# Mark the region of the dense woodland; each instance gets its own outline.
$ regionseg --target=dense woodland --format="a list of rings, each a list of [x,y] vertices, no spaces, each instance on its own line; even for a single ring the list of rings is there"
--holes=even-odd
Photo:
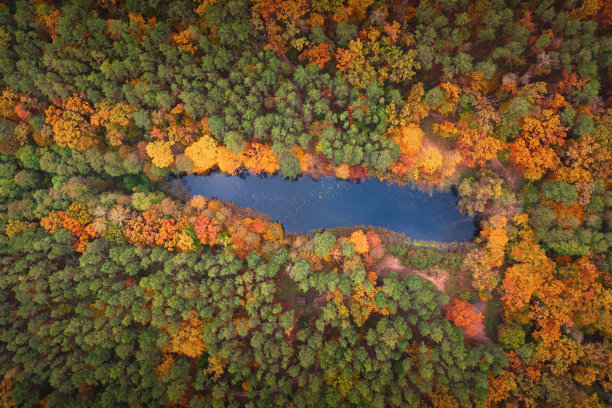
[[[4,407],[441,407],[604,407],[612,405],[612,96],[612,2],[608,0],[386,0],[77,0],[69,1],[21,0],[0,3],[0,405]],[[369,177],[429,189],[457,188],[459,210],[476,218],[480,230],[472,242],[449,247],[415,242],[388,231],[363,226],[289,235],[266,215],[211,198],[190,195],[165,183],[184,174],[214,171],[297,177],[304,173],[357,180]]]

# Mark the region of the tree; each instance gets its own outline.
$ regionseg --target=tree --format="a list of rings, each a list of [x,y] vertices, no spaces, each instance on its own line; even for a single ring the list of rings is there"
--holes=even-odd
[[[162,168],[169,167],[174,161],[174,156],[171,149],[171,145],[169,142],[161,141],[155,141],[147,144],[146,149],[147,154],[151,157],[152,162],[156,167]]]
[[[521,128],[521,133],[510,145],[511,154],[510,159],[513,163],[525,167],[524,176],[532,180],[536,180],[542,177],[546,171],[553,170],[559,166],[560,162],[559,157],[553,148],[564,144],[566,135],[562,128],[559,116],[550,110],[543,110],[540,119],[529,117],[525,118]]]
[[[89,103],[75,94],[73,96],[61,101],[59,107],[50,106],[45,110],[46,122],[53,127],[53,137],[57,144],[61,146],[66,146],[84,151],[95,145],[96,140],[87,117],[94,112]]]
[[[394,129],[392,139],[400,148],[403,154],[410,156],[415,156],[420,150],[424,135],[423,131],[421,130],[419,126],[413,123],[409,123]]]
[[[269,145],[259,143],[255,142],[250,144],[243,154],[244,160],[244,165],[254,174],[259,174],[263,172],[270,174],[274,174],[279,169],[278,164],[278,160],[272,151]]]
[[[361,254],[367,253],[370,249],[366,235],[361,230],[357,230],[350,235],[349,241],[354,245],[354,249],[356,253]]]
[[[420,171],[427,175],[432,175],[442,167],[443,157],[441,153],[437,147],[433,145],[430,145],[423,148],[419,154],[419,158],[417,164]]]
[[[555,268],[555,263],[550,260],[538,244],[532,231],[529,227],[525,226],[525,217],[519,215],[518,222],[523,228],[519,233],[520,241],[511,247],[510,254],[514,260],[514,264],[506,270],[505,276],[502,282],[502,299],[510,311],[524,307],[530,300],[533,295],[541,294],[545,283],[550,280]]]
[[[335,243],[336,239],[332,233],[325,231],[325,232],[314,235],[313,241],[315,254],[320,257],[328,256]]]
[[[444,311],[445,309],[446,318],[453,322],[458,327],[462,329],[468,336],[474,336],[484,329],[483,321],[484,317],[481,313],[476,313],[473,308],[472,305],[465,301],[457,299],[454,299],[445,306]]]
[[[326,63],[330,61],[331,57],[329,54],[329,50],[327,46],[323,41],[316,46],[310,46],[300,55],[300,59],[308,59],[309,63],[317,65],[319,69],[323,69]]]
[[[490,136],[485,135],[484,132],[461,125],[458,127],[459,131],[459,135],[457,141],[463,162],[469,167],[484,166],[486,162],[496,157],[500,151],[504,149],[505,145],[503,141]]]
[[[216,242],[217,235],[221,232],[221,228],[217,220],[211,218],[207,216],[203,213],[200,213],[195,224],[195,232],[197,236],[201,242],[210,245],[214,245]]]
[[[185,155],[190,159],[194,166],[194,173],[204,173],[216,165],[217,165],[218,149],[217,142],[209,135],[204,134],[197,142],[192,144],[185,149]]]

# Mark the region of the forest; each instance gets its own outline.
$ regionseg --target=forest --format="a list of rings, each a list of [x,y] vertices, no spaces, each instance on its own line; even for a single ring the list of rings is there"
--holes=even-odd
[[[0,2],[0,407],[411,407],[460,408],[611,407],[612,398],[612,0],[21,0]],[[210,197],[189,194],[175,181],[188,174],[214,173],[330,177],[356,181],[372,178],[428,190],[456,189],[459,211],[474,217],[479,229],[472,241],[451,245],[418,242],[389,230],[365,226],[349,226],[303,234],[287,233],[272,216]]]

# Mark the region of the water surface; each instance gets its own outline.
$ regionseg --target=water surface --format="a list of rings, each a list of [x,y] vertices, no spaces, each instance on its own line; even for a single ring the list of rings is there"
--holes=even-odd
[[[313,229],[360,225],[368,225],[382,227],[405,234],[414,240],[428,240],[446,242],[471,240],[474,231],[473,218],[460,214],[456,206],[458,198],[450,192],[435,192],[431,195],[408,186],[401,187],[396,184],[388,184],[375,179],[370,179],[360,183],[325,177],[317,181],[306,175],[295,181],[285,180],[281,176],[261,177],[250,175],[243,177],[214,173],[207,176],[189,175],[182,179],[190,189],[190,193],[232,201],[242,207],[247,207],[269,214],[273,221],[280,221],[287,232],[306,233]]]

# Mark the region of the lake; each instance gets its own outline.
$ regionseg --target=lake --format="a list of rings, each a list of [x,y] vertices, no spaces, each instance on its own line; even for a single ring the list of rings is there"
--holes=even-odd
[[[412,239],[444,242],[469,241],[473,236],[475,229],[472,218],[459,213],[456,204],[458,197],[451,192],[435,192],[431,195],[411,187],[385,183],[375,179],[369,179],[364,182],[352,182],[330,177],[324,177],[318,181],[308,176],[302,176],[296,181],[287,180],[278,175],[270,177],[246,176],[228,176],[217,172],[206,176],[188,175],[182,181],[188,186],[192,195],[199,195],[231,201],[242,207],[246,207],[269,214],[273,221],[280,221],[287,232],[306,233],[314,229],[361,225],[381,227],[405,234]]]

